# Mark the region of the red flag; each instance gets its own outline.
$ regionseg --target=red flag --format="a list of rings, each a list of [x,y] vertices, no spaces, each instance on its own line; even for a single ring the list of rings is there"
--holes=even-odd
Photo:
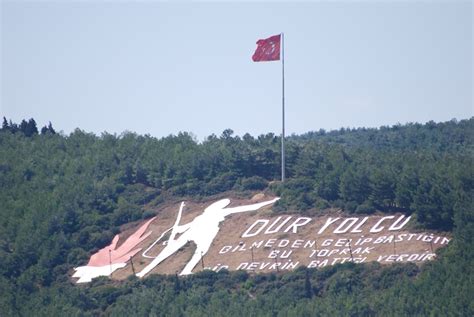
[[[267,61],[271,61],[280,60],[280,48],[281,34],[275,35],[266,39],[261,39],[256,42],[257,46],[256,50],[252,57],[253,62]]]

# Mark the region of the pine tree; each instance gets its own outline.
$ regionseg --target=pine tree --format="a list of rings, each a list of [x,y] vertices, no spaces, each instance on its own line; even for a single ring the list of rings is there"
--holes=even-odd
[[[2,128],[3,131],[9,130],[9,126],[7,121],[5,117],[3,117],[3,121]]]
[[[25,136],[30,137],[36,134],[38,134],[38,131],[36,123],[34,119],[32,117],[28,122],[26,126],[26,129],[24,130]]]
[[[9,119],[9,127],[11,132],[14,133],[18,132],[19,130],[19,128],[17,124],[16,123],[12,123],[11,119],[10,121]]]
[[[19,130],[25,134],[26,136],[26,134],[28,123],[27,121],[23,119],[20,124],[19,126]]]
[[[46,127],[46,125],[41,128],[41,134],[44,135],[48,133],[52,134],[56,134],[56,132],[52,126],[51,122],[49,122],[49,123]]]
[[[52,134],[56,134],[56,132],[53,127],[51,123],[52,122],[49,122],[48,127],[49,132]]]

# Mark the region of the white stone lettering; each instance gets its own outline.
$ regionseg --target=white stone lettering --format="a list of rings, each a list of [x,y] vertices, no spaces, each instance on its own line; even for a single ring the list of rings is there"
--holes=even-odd
[[[318,232],[318,234],[320,234],[324,232],[327,228],[328,227],[333,223],[337,221],[337,220],[341,218],[338,217],[333,219],[334,218],[329,217],[326,222],[321,228]]]
[[[411,218],[411,216],[407,217],[404,222],[399,225],[397,224],[406,216],[402,215],[389,227],[388,231],[396,231],[400,230],[408,223]]]
[[[277,239],[270,239],[265,243],[264,247],[269,248],[273,247],[273,243],[274,245]]]
[[[360,218],[347,218],[332,232],[336,234],[343,233],[347,232],[359,219]],[[346,227],[344,227],[345,225]],[[346,225],[347,223],[347,226]]]
[[[350,240],[349,239],[341,238],[342,239],[338,239],[336,243],[334,245],[338,247],[344,246],[348,246],[350,242]]]
[[[293,233],[297,233],[298,229],[297,228],[305,225],[311,221],[313,219],[306,217],[299,217],[284,231],[285,233],[291,230],[292,230]]]
[[[274,229],[272,229],[273,227],[274,226],[279,222],[282,217],[278,217],[265,231],[265,234],[270,234],[275,233],[281,230],[281,229],[292,217],[290,216],[286,218],[279,226]]]
[[[232,249],[232,246],[224,246],[224,248],[223,246],[219,252],[219,254],[224,254],[228,252]]]
[[[368,217],[364,217],[362,221],[358,223],[356,227],[351,230],[351,233],[359,233],[363,231],[359,229],[362,227],[361,226],[370,218]]]
[[[325,239],[321,245],[322,246],[330,246],[334,240],[332,239],[326,239],[326,241]]]
[[[300,248],[300,247],[304,242],[304,240],[298,240],[300,239],[296,240],[295,240],[292,245],[291,248]]]
[[[268,223],[270,221],[266,219],[260,219],[255,222],[243,233],[241,237],[244,238],[252,237],[258,235],[264,228]],[[251,233],[251,232],[258,224],[262,224],[255,232]]]
[[[393,216],[387,216],[382,218],[370,229],[370,233],[376,233],[381,232],[384,228],[385,227],[380,227],[380,224],[384,221],[388,219],[392,219],[395,217]]]
[[[278,247],[281,248],[283,248],[289,245],[290,241],[286,239],[281,240],[278,244]]]

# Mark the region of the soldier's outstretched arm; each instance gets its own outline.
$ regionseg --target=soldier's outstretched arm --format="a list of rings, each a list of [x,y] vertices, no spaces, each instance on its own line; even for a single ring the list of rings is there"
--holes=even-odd
[[[242,212],[253,211],[257,210],[265,206],[272,204],[281,198],[277,197],[273,199],[268,201],[266,201],[250,205],[247,205],[224,209],[225,214],[228,215],[230,214]]]

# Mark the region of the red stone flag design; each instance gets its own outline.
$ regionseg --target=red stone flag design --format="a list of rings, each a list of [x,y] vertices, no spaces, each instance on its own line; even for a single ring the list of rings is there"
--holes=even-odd
[[[267,61],[271,61],[280,60],[280,50],[281,34],[275,35],[270,37],[266,39],[261,39],[256,42],[257,46],[256,50],[252,57],[253,62]]]
[[[99,251],[92,255],[87,266],[97,267],[106,265],[110,264],[123,263],[127,262],[129,259],[141,250],[141,248],[134,249],[137,245],[147,238],[151,233],[151,231],[145,234],[144,234],[149,224],[157,217],[153,217],[140,227],[138,230],[128,237],[128,239],[124,242],[117,249],[117,244],[119,240],[119,235],[115,236],[111,244],[99,250]]]

